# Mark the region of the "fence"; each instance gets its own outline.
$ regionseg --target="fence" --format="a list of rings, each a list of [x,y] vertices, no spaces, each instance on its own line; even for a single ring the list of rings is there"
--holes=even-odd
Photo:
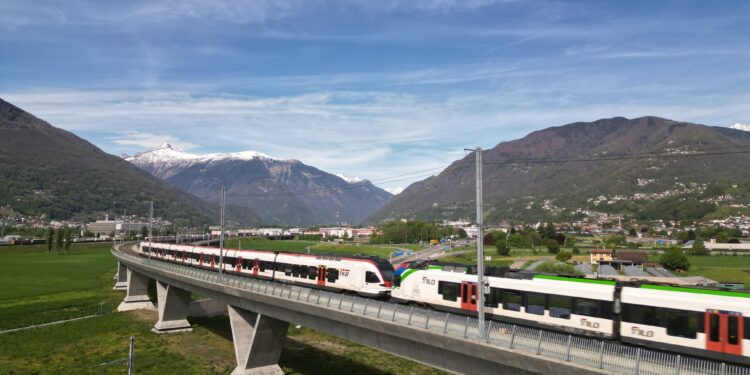
[[[11,322],[10,324],[3,324],[2,329],[0,333],[12,332],[46,325],[63,323],[64,322],[96,317],[110,314],[114,312],[116,305],[107,303],[90,306],[76,306],[76,311],[61,311],[53,316],[46,316],[41,318],[37,317],[24,321]]]
[[[200,280],[315,305],[403,325],[470,340],[482,340],[486,345],[515,350],[619,374],[638,375],[750,375],[750,368],[703,359],[624,345],[614,342],[532,328],[494,321],[486,322],[486,337],[480,337],[479,324],[476,318],[354,296],[263,280],[224,274],[221,278],[217,272],[150,259],[142,258],[123,253],[127,257],[148,266]]]

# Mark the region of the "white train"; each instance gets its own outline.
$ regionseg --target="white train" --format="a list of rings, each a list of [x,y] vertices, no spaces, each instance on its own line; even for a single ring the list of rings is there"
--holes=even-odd
[[[500,272],[494,276],[490,273],[486,278],[485,314],[491,319],[622,341],[626,343],[742,364],[750,365],[750,293],[718,290],[643,284],[620,284],[613,281],[512,272]],[[400,268],[391,296],[398,301],[425,304],[437,309],[473,315],[478,311],[478,293],[477,276],[464,266],[456,265],[416,264]]]
[[[300,285],[311,286],[326,290],[354,292],[363,296],[387,298],[391,290],[394,269],[389,262],[377,257],[324,255],[247,250],[226,249],[224,253],[224,272]],[[151,257],[176,263],[218,271],[219,267],[219,249],[190,245],[181,245],[162,243],[151,243]],[[148,242],[141,242],[139,249],[141,256],[148,256]]]

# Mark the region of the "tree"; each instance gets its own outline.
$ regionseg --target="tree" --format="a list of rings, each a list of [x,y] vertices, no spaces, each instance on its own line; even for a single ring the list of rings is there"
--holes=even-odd
[[[53,245],[54,237],[54,231],[52,227],[48,228],[45,235],[48,254],[49,255],[51,254],[51,250]]]
[[[58,229],[56,233],[56,240],[55,242],[58,255],[59,255],[62,248],[63,248],[64,242],[64,234],[62,229]]]
[[[570,252],[564,251],[562,251],[558,253],[557,252],[556,259],[561,262],[566,262],[572,258],[572,254]]]
[[[458,238],[462,239],[466,239],[468,236],[466,232],[463,228],[459,228],[457,233],[458,237]]]
[[[489,232],[485,234],[484,233],[483,241],[484,245],[490,246],[494,246],[495,244],[495,233],[493,232]]]
[[[637,236],[637,233],[635,228],[631,227],[628,232],[628,234],[632,237]]]
[[[702,239],[698,238],[694,240],[694,241],[691,248],[691,255],[708,255],[709,253]]]
[[[64,246],[65,252],[66,256],[72,245],[72,240],[71,235],[72,231],[71,228],[67,228],[66,227],[64,236],[65,242]]]
[[[505,241],[498,241],[495,246],[496,246],[497,251],[498,255],[502,256],[506,256],[510,254],[510,247],[506,245]]]
[[[683,250],[679,247],[673,246],[668,249],[661,255],[660,260],[661,265],[667,269],[672,270],[688,270],[690,266],[689,261]]]
[[[576,246],[573,246],[572,250],[572,254],[577,255],[581,253],[580,249]]]
[[[558,242],[552,239],[544,239],[543,241],[543,245],[547,247],[549,253],[553,254],[557,254],[560,250],[560,246]]]
[[[575,247],[577,242],[577,241],[576,237],[571,235],[572,236],[566,236],[565,239],[565,246],[570,247]]]
[[[148,228],[145,226],[144,225],[141,229],[140,234],[141,234],[141,238],[144,239],[148,236]]]
[[[722,231],[716,235],[716,242],[721,243],[726,243],[729,241],[729,237],[727,233],[728,232]]]

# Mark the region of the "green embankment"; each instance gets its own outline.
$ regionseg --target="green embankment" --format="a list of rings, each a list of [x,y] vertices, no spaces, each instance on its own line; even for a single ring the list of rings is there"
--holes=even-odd
[[[124,363],[97,367],[93,366],[127,357],[128,337],[135,336],[135,369],[137,374],[228,374],[235,365],[228,317],[204,318],[189,318],[193,327],[193,332],[161,335],[150,332],[157,319],[156,311],[137,311],[126,313],[117,313],[88,319],[0,334],[0,374],[119,374],[127,371]],[[75,315],[102,302],[119,303],[125,292],[112,290],[116,261],[109,252],[110,244],[74,245],[70,255],[47,255],[43,246],[0,247],[0,324],[8,328],[21,322],[30,323],[53,320],[63,317]],[[303,328],[291,326],[279,364],[288,374],[443,374],[438,371],[411,361]]]

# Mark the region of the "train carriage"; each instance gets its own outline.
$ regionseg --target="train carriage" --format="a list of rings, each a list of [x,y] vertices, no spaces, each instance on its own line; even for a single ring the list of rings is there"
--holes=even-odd
[[[489,276],[485,278],[490,292],[486,295],[484,310],[488,317],[496,320],[555,329],[568,332],[606,337],[611,337],[613,332],[613,306],[615,291],[615,283],[610,281],[572,278],[539,275],[529,275],[525,278],[516,278]],[[426,269],[408,269],[402,272],[398,287],[391,292],[392,297],[400,302],[416,302],[432,306],[437,309],[471,315],[475,315],[478,310],[478,288],[476,275],[466,273],[467,269],[462,267],[429,265]]]
[[[225,249],[224,254],[223,271],[228,273],[330,290],[354,292],[363,296],[384,298],[389,296],[393,277],[393,266],[388,262],[376,257],[286,253],[252,250]],[[150,243],[151,248],[149,252],[149,243],[143,241],[140,245],[140,255],[172,262],[217,271],[221,266],[219,249],[209,247],[160,243]]]
[[[741,292],[654,285],[642,285],[638,287],[624,287],[621,294],[622,314],[620,335],[623,342],[683,353],[750,365],[750,294]]]

